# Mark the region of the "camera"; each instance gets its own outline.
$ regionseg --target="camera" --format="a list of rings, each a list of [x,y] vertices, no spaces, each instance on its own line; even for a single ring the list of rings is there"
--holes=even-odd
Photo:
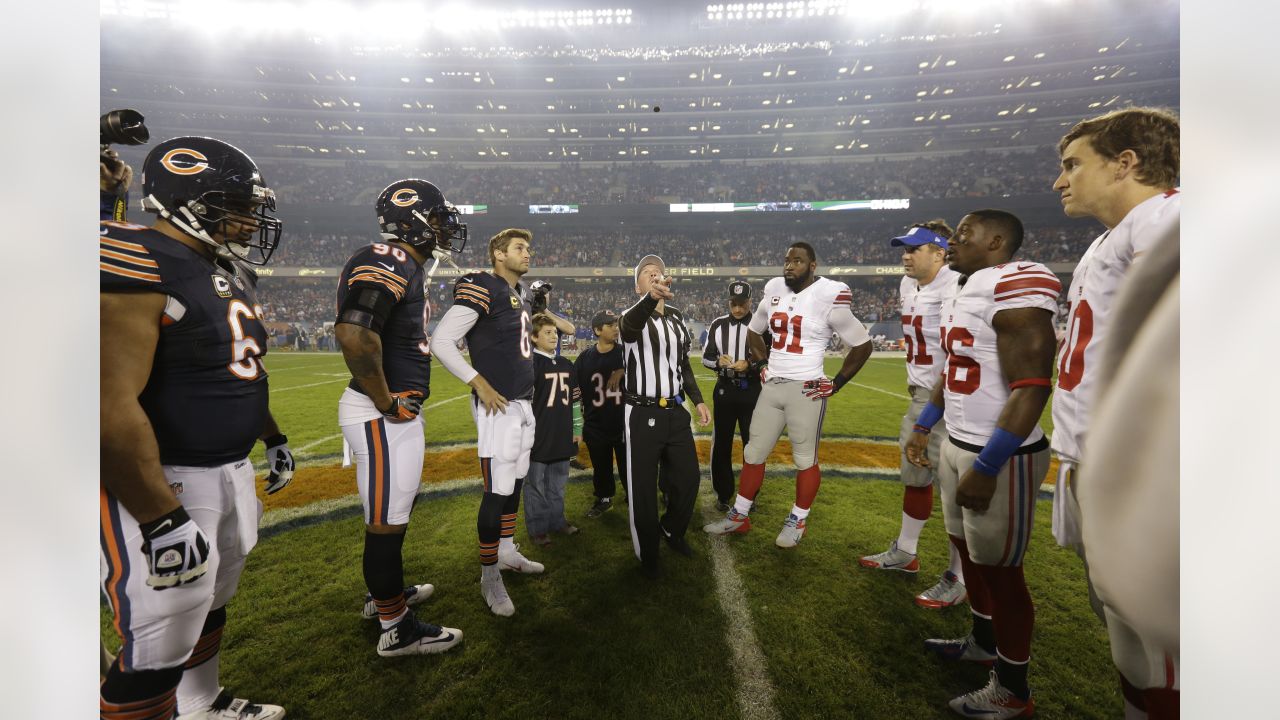
[[[145,117],[139,112],[132,109],[121,109],[110,111],[100,117],[100,144],[104,151],[109,144],[140,145],[147,143],[149,139],[149,132],[145,125]]]
[[[552,284],[545,281],[540,280],[532,283],[529,289],[531,309],[535,315],[545,311],[547,307],[548,296],[553,288]]]

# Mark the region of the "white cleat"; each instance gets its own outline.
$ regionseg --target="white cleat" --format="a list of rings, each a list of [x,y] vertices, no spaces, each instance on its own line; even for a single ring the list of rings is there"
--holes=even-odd
[[[514,543],[512,549],[505,551],[499,549],[498,562],[500,570],[509,570],[524,574],[539,574],[544,572],[545,568],[543,564],[529,560],[519,552],[519,545]]]
[[[280,720],[286,717],[286,711],[280,706],[250,703],[247,699],[233,697],[224,690],[220,690],[219,694],[211,706],[202,710],[177,716],[177,720]]]
[[[405,587],[404,594],[406,605],[411,606],[418,604],[430,597],[434,591],[434,585],[427,583]],[[366,592],[364,605],[362,611],[362,619],[373,619],[378,617],[377,606],[371,595]]]
[[[806,527],[806,520],[798,518],[795,514],[789,514],[780,533],[775,542],[776,546],[783,548],[789,548],[797,546],[803,537]]]
[[[746,534],[751,530],[751,524],[749,515],[739,513],[731,506],[725,516],[717,521],[703,526],[704,532],[714,535],[739,534]]]
[[[933,586],[916,596],[915,602],[918,606],[931,609],[940,609],[954,606],[965,602],[967,598],[967,591],[965,585],[958,580],[957,576],[948,570],[938,582]]]
[[[492,579],[482,578],[481,583],[482,594],[490,610],[495,614],[501,616],[510,616],[514,614],[515,608],[506,590],[500,573]]]
[[[996,672],[992,669],[988,685],[984,687],[951,700],[948,705],[955,713],[963,717],[978,718],[985,720],[1010,720],[1014,718],[1027,718],[1033,716],[1035,707],[1034,701],[1030,696],[1025,700],[1020,699],[1012,692],[1000,684]]]

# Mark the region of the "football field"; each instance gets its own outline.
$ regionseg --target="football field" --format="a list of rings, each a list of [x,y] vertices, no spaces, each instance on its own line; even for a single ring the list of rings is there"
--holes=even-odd
[[[688,536],[696,556],[690,560],[664,550],[662,578],[646,581],[633,557],[625,504],[594,521],[583,517],[592,497],[588,473],[575,470],[566,494],[566,514],[583,532],[540,549],[528,542],[522,521],[515,534],[528,556],[547,565],[543,576],[505,576],[517,613],[508,619],[491,615],[480,596],[475,518],[480,491],[466,387],[436,364],[424,412],[428,449],[423,485],[405,545],[406,581],[435,583],[437,592],[416,610],[424,620],[463,629],[465,642],[444,655],[387,659],[376,656],[377,622],[361,620],[363,531],[352,468],[342,468],[335,406],[349,376],[338,354],[273,352],[265,359],[271,374],[271,407],[301,465],[290,487],[267,499],[261,535],[230,606],[222,653],[222,681],[235,695],[285,706],[290,718],[647,718],[945,718],[947,699],[986,684],[986,667],[944,664],[923,653],[924,638],[960,636],[968,632],[968,606],[939,612],[916,608],[911,597],[933,583],[946,564],[946,537],[937,508],[920,541],[921,572],[915,577],[860,568],[857,557],[883,550],[898,532],[902,492],[896,477],[898,424],[907,402],[902,358],[879,355],[829,404],[820,454],[825,475],[803,544],[790,551],[778,550],[772,542],[795,497],[788,453],[774,452],[749,535],[708,539],[699,525],[716,517],[705,460],[710,428],[697,428],[704,469],[701,500]],[[1030,678],[1040,718],[1118,718],[1121,706],[1104,630],[1089,608],[1082,568],[1074,554],[1055,546],[1049,531],[1050,501],[1040,500],[1026,574],[1038,612]],[[712,375],[695,364],[705,396],[711,397]],[[104,612],[103,629],[109,648],[118,644]]]

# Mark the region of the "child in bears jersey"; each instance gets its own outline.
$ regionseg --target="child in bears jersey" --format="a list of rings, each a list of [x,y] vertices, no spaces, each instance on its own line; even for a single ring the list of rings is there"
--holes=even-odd
[[[535,437],[524,487],[527,531],[535,545],[549,545],[551,531],[569,535],[578,532],[578,528],[568,523],[564,513],[564,494],[569,472],[569,459],[576,456],[583,424],[580,406],[580,393],[572,363],[565,358],[554,355],[559,335],[552,320],[544,314],[533,317],[531,334],[534,347],[534,371],[535,391],[533,405],[535,420]]]

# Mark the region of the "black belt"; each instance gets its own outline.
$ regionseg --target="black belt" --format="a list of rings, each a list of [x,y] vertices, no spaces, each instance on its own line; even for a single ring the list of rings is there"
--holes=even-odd
[[[752,388],[757,388],[761,385],[758,376],[754,377],[745,376],[733,378],[722,375],[718,378],[718,383],[723,383],[723,387],[728,387],[733,389],[746,390]]]
[[[1032,444],[1021,446],[1012,454],[1015,456],[1038,452],[1049,448],[1049,441],[1048,436],[1044,436]],[[985,447],[961,441],[953,437],[948,437],[949,441],[955,446],[970,452],[977,453],[981,453]]]
[[[679,395],[672,397],[653,398],[624,392],[623,399],[626,404],[639,407],[656,407],[667,409],[682,406],[683,401],[683,397]]]

